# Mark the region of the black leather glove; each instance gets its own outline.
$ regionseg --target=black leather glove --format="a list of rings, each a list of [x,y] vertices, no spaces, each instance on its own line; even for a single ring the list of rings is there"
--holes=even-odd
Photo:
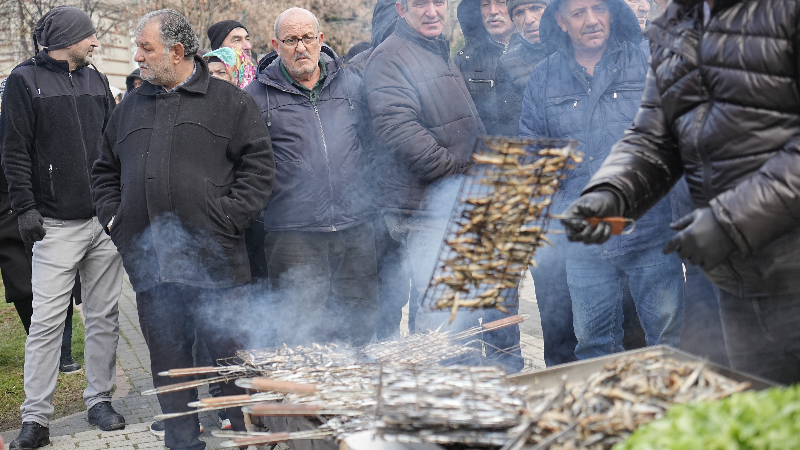
[[[568,240],[574,242],[583,242],[589,244],[601,244],[607,241],[611,235],[611,225],[606,222],[600,222],[597,226],[593,227],[584,219],[590,217],[606,217],[621,216],[624,209],[621,204],[621,198],[609,190],[600,190],[582,195],[579,199],[572,203],[562,214],[566,217],[560,221],[566,229]]]
[[[736,248],[735,244],[718,223],[710,207],[698,209],[671,224],[670,227],[678,233],[664,245],[663,252],[667,254],[677,252],[682,259],[688,260],[691,264],[699,266],[707,270],[712,269],[724,261]]]
[[[46,233],[46,231],[43,226],[43,219],[36,209],[31,209],[18,216],[18,224],[21,237],[24,242],[30,244],[43,239]]]

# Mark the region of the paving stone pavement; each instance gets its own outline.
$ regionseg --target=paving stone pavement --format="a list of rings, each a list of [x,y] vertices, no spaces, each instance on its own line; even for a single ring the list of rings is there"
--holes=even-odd
[[[162,440],[148,431],[155,415],[161,412],[156,396],[142,396],[141,392],[153,388],[148,350],[139,325],[134,292],[126,275],[119,304],[120,337],[117,348],[118,368],[117,389],[112,399],[113,408],[125,417],[127,425],[123,430],[103,432],[88,424],[86,410],[50,422],[51,444],[42,450],[65,450],[70,449],[87,450],[108,449],[123,450],[146,449],[164,449]],[[542,334],[532,281],[528,272],[520,287],[520,312],[532,315],[521,327],[522,355],[532,363],[525,371],[544,369]],[[215,416],[208,412],[200,414],[200,421],[206,428],[201,437],[207,444],[207,449],[216,449],[224,439],[212,437],[211,431],[219,428]],[[10,442],[18,436],[19,430],[10,430],[1,434],[6,443],[5,450]],[[407,332],[407,318],[405,314],[400,328]],[[200,398],[209,396],[204,387],[199,393]],[[287,446],[279,444],[277,450],[291,450]]]

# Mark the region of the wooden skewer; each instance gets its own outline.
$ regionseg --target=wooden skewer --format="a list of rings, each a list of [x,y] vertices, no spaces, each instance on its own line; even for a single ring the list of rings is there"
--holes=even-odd
[[[272,379],[264,377],[257,377],[255,378],[244,378],[236,380],[236,385],[240,387],[262,391],[271,391],[284,393],[313,394],[316,392],[316,385],[312,384],[298,383]]]

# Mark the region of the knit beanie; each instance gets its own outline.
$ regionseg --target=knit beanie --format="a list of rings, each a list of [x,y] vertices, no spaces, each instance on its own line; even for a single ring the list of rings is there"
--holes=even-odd
[[[242,28],[247,31],[246,27],[239,22],[234,20],[225,20],[216,23],[210,26],[207,31],[207,35],[210,41],[211,49],[216,50],[221,47],[224,40],[233,29],[238,28]]]
[[[89,15],[84,11],[74,7],[68,6],[61,6],[52,9],[43,16],[37,23],[34,30],[34,38],[36,42],[49,50],[56,50],[68,47],[81,41],[93,35],[96,31]]]
[[[550,3],[550,0],[507,0],[506,4],[508,11],[510,17],[513,16],[513,10],[518,6],[537,3],[542,4],[546,6]]]

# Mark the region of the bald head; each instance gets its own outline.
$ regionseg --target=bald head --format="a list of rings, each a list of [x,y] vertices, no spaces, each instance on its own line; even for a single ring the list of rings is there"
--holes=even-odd
[[[320,31],[320,25],[318,20],[313,13],[306,9],[298,7],[292,7],[281,13],[276,19],[274,25],[274,33],[276,37],[279,37],[279,33],[281,25],[286,19],[291,19],[292,22],[310,20],[316,25],[318,34]]]

